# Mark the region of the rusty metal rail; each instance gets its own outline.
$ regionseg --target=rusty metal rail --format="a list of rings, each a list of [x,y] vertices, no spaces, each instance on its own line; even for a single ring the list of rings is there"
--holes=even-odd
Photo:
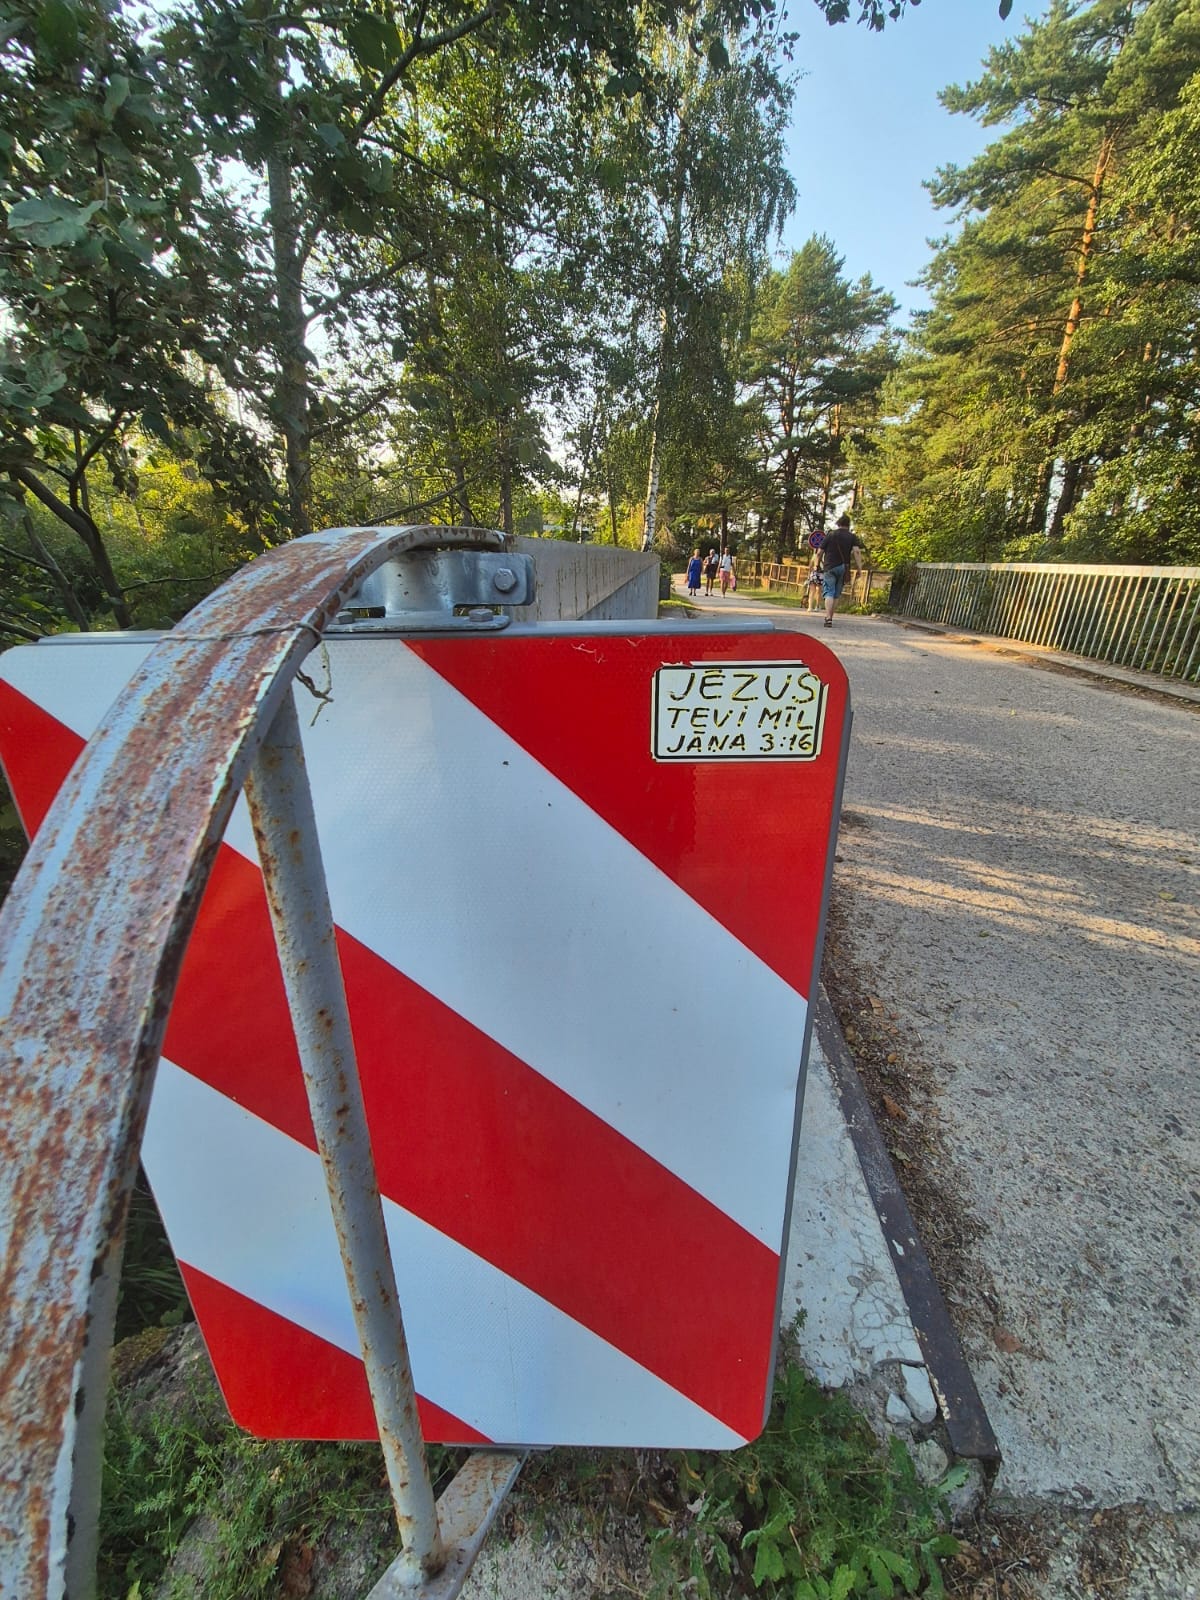
[[[402,578],[370,579],[387,561],[432,548],[502,551],[504,536],[484,530],[426,527],[336,529],[279,547],[239,573],[157,643],[91,741],[44,821],[0,917],[0,1174],[0,1595],[86,1597],[94,1588],[102,1431],[115,1303],[128,1202],[165,1025],[188,939],[230,812],[246,783],[311,1104],[404,1547],[375,1593],[454,1595],[520,1461],[512,1456],[476,1457],[460,1489],[447,1491],[442,1530],[434,1507],[350,1034],[325,885],[291,695],[299,666],[353,595],[373,617]],[[436,606],[449,556],[414,568],[416,602]],[[488,627],[498,619],[480,610],[473,621]]]

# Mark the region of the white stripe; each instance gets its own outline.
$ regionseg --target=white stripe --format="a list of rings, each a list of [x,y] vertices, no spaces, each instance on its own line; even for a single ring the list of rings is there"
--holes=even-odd
[[[660,1379],[526,1288],[390,1201],[384,1206],[417,1390],[496,1442],[736,1448],[744,1439]],[[359,1351],[319,1156],[164,1059],[160,1066],[143,1146],[143,1159],[179,1259],[356,1357]]]
[[[147,656],[154,641],[142,637],[127,639],[98,635],[84,643],[56,643],[52,639],[41,644],[15,647],[0,657],[0,677],[85,740],[90,738],[115,700]]]
[[[654,1157],[777,1252],[781,1249],[805,1008],[804,999],[518,744],[408,649],[350,640],[331,650],[333,703],[314,720],[304,693],[298,698],[334,915],[340,926]],[[247,815],[241,807],[226,838],[251,860],[257,859]],[[708,818],[715,842],[738,826],[753,830],[753,819]],[[649,688],[642,714],[649,739]],[[734,852],[728,871],[746,871]]]
[[[398,641],[331,640],[333,703],[313,722],[306,693],[298,698],[335,919],[344,929],[638,1145],[777,1252],[781,1249],[800,1055],[806,1012],[804,999],[473,705]],[[92,731],[79,707],[105,707],[146,649],[145,645],[13,650],[3,664],[23,664],[32,697],[85,736]],[[737,828],[753,829],[753,818],[680,818],[680,825],[711,828],[714,850]],[[226,840],[253,862],[257,859],[244,802],[232,819]],[[649,691],[634,714],[651,718]],[[728,871],[747,870],[733,856]]]

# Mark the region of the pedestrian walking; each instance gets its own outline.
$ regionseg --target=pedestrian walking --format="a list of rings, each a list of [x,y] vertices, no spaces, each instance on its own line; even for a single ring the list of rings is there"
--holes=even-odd
[[[722,551],[719,561],[719,572],[721,595],[725,595],[731,585],[736,589],[736,572],[732,552],[727,548]]]
[[[708,596],[712,595],[718,569],[718,551],[711,547],[704,564],[705,591]]]
[[[702,563],[699,549],[694,549],[687,566],[686,583],[689,595],[693,597],[698,596],[701,582],[702,570]]]
[[[865,547],[852,529],[850,515],[843,513],[837,520],[834,531],[826,536],[821,550],[822,564],[822,589],[825,607],[824,627],[832,628],[835,605],[843,590],[847,571],[852,561],[856,570],[861,570],[863,563],[862,551]]]
[[[823,525],[809,534],[810,557],[806,585],[806,611],[810,614],[821,606],[822,599],[822,590],[821,569],[822,561],[821,552],[825,537]]]

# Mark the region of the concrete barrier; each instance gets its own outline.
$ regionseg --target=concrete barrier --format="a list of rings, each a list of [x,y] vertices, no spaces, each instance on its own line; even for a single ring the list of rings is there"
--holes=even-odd
[[[534,557],[537,591],[533,605],[511,608],[515,619],[521,621],[552,620],[611,620],[655,618],[658,608],[659,557],[624,549],[518,535],[516,550]]]

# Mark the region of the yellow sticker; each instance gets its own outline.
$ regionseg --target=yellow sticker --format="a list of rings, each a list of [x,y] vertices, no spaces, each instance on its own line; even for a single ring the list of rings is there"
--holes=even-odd
[[[659,668],[654,677],[652,721],[652,755],[660,761],[774,760],[811,761],[820,753],[827,687],[803,662],[773,662],[703,663]]]

